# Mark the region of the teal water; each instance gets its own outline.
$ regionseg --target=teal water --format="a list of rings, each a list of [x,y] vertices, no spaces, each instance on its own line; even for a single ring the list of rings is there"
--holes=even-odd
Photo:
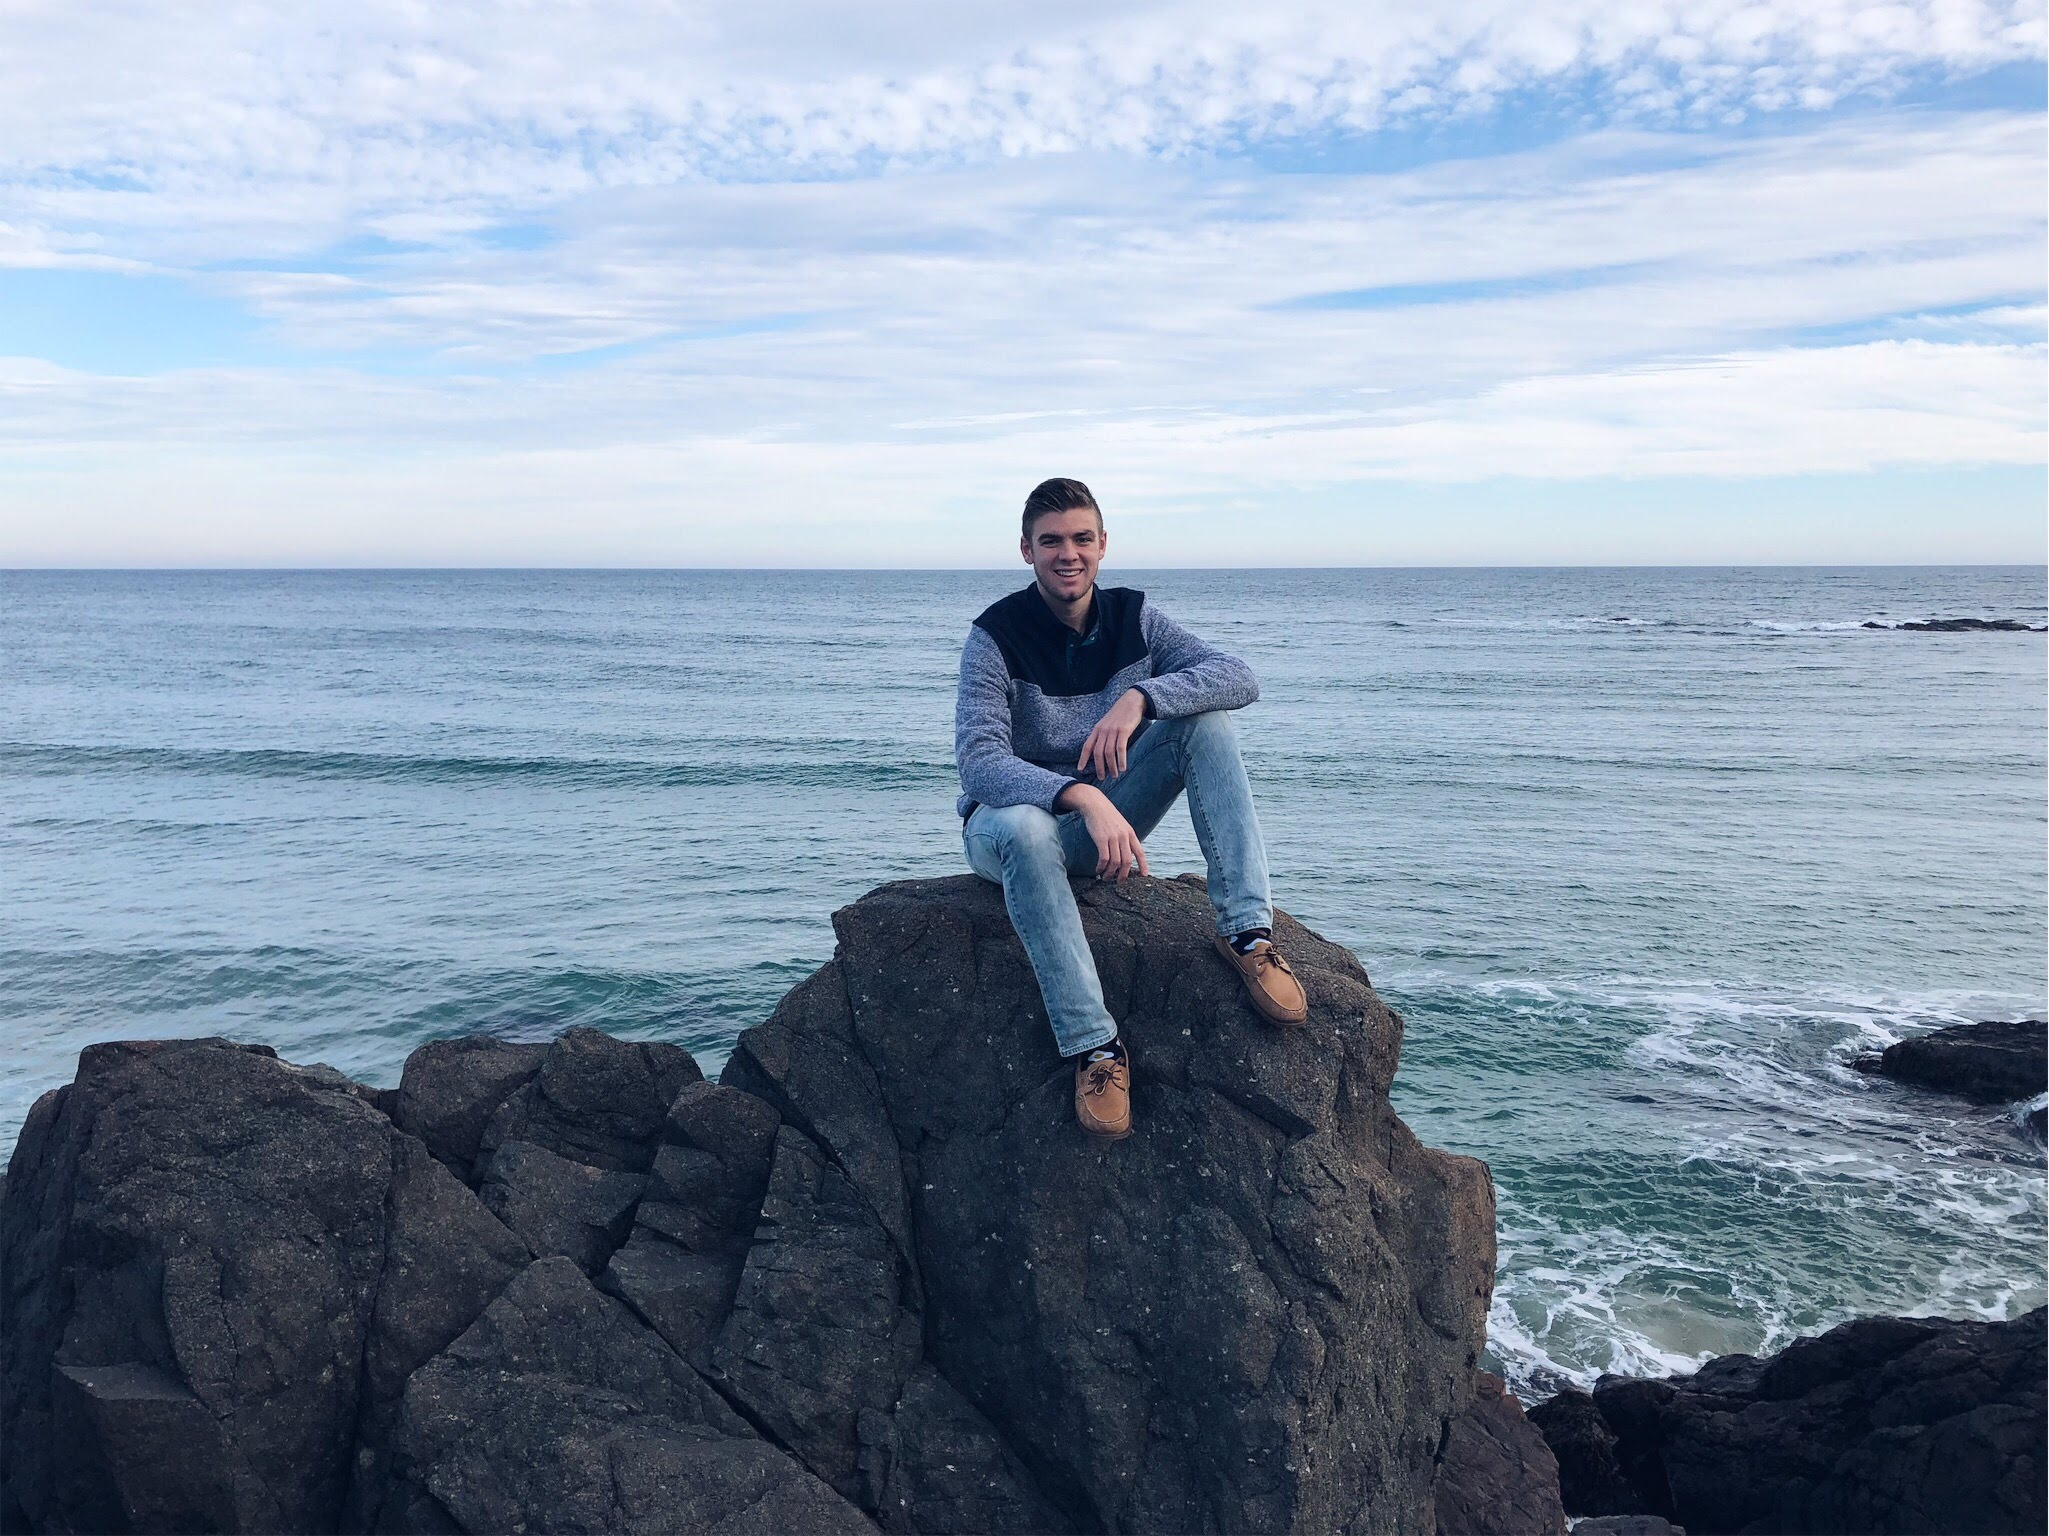
[[[1498,1184],[1501,1249],[1492,1350],[1525,1392],[1607,1369],[1668,1370],[1877,1310],[2005,1317],[2045,1299],[2043,1155],[2005,1112],[1912,1094],[1847,1070],[1850,1056],[1937,1023],[2041,1013],[2045,1000],[2045,636],[1876,632],[1862,623],[1947,615],[2044,619],[2040,568],[1115,573],[1254,665],[1265,693],[1240,721],[1283,906],[1356,952],[1409,1024],[1396,1102],[1426,1141],[1488,1159]],[[70,1076],[79,1047],[98,1038],[223,1033],[387,1084],[419,1042],[468,1029],[542,1037],[575,1023],[686,1044],[714,1072],[734,1038],[831,952],[830,912],[882,880],[960,871],[950,736],[952,673],[968,619],[1021,573],[0,573],[0,1029],[0,1134],[9,1145],[34,1095]],[[1186,822],[1171,816],[1150,844],[1156,871],[1200,867]]]

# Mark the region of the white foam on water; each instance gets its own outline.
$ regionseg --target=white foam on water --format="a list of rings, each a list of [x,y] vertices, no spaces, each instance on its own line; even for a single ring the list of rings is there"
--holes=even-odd
[[[1608,1224],[1574,1231],[1570,1194],[1547,1190],[1542,1210],[1507,1188],[1500,1191],[1500,1266],[1489,1328],[1495,1362],[1522,1396],[1539,1397],[1568,1382],[1586,1386],[1605,1371],[1651,1376],[1690,1371],[1717,1353],[1769,1351],[1869,1312],[2005,1318],[2041,1303],[2049,1290],[2039,1252],[2049,1194],[2040,1152],[2015,1122],[2033,1105],[1986,1107],[1909,1090],[1850,1068],[1852,1058],[1940,1025],[1981,1018],[2039,1016],[2041,1000],[1960,989],[1914,993],[1819,989],[1808,995],[1689,979],[1610,976],[1567,982],[1462,984],[1508,1013],[1554,999],[1561,1028],[1592,1017],[1642,1021],[1622,1054],[1628,1076],[1647,1087],[1645,1126],[1676,1141],[1646,1149],[1646,1167],[1692,1168],[1738,1203],[1719,1214],[1724,1226],[1747,1200],[1774,1222],[1811,1205],[1818,1227],[1849,1246],[1837,1258],[1821,1240],[1799,1252],[1754,1254],[1740,1261],[1727,1230],[1694,1243],[1682,1210],[1659,1213],[1671,1231],[1628,1233]]]

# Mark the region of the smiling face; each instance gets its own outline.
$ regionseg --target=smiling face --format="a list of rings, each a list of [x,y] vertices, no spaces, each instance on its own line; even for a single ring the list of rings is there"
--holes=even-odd
[[[1034,520],[1030,535],[1021,541],[1021,550],[1049,604],[1060,610],[1083,602],[1091,590],[1108,541],[1098,512],[1088,506],[1040,515]]]

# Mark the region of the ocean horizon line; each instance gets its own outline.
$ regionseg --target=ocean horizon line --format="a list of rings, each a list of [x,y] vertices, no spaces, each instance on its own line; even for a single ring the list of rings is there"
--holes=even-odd
[[[777,574],[800,575],[967,575],[1011,569],[1010,563],[978,565],[401,565],[129,565],[87,566],[0,565],[0,575],[542,575]],[[1270,573],[1351,572],[1541,572],[1638,571],[1647,572],[1818,571],[2049,571],[2049,563],[2025,561],[1987,562],[1736,562],[1474,563],[1132,565],[1115,567],[1118,573],[1210,573],[1236,571]]]

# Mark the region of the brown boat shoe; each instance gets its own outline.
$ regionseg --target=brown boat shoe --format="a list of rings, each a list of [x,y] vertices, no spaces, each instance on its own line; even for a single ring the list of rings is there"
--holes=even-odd
[[[1131,1078],[1129,1048],[1120,1040],[1086,1053],[1077,1064],[1074,1101],[1077,1117],[1083,1130],[1092,1137],[1108,1141],[1120,1140],[1132,1134],[1130,1096]]]
[[[1241,954],[1220,934],[1215,940],[1217,951],[1238,971],[1254,1007],[1272,1023],[1290,1026],[1304,1023],[1307,1013],[1306,993],[1285,960],[1269,940],[1257,940],[1248,953]]]

